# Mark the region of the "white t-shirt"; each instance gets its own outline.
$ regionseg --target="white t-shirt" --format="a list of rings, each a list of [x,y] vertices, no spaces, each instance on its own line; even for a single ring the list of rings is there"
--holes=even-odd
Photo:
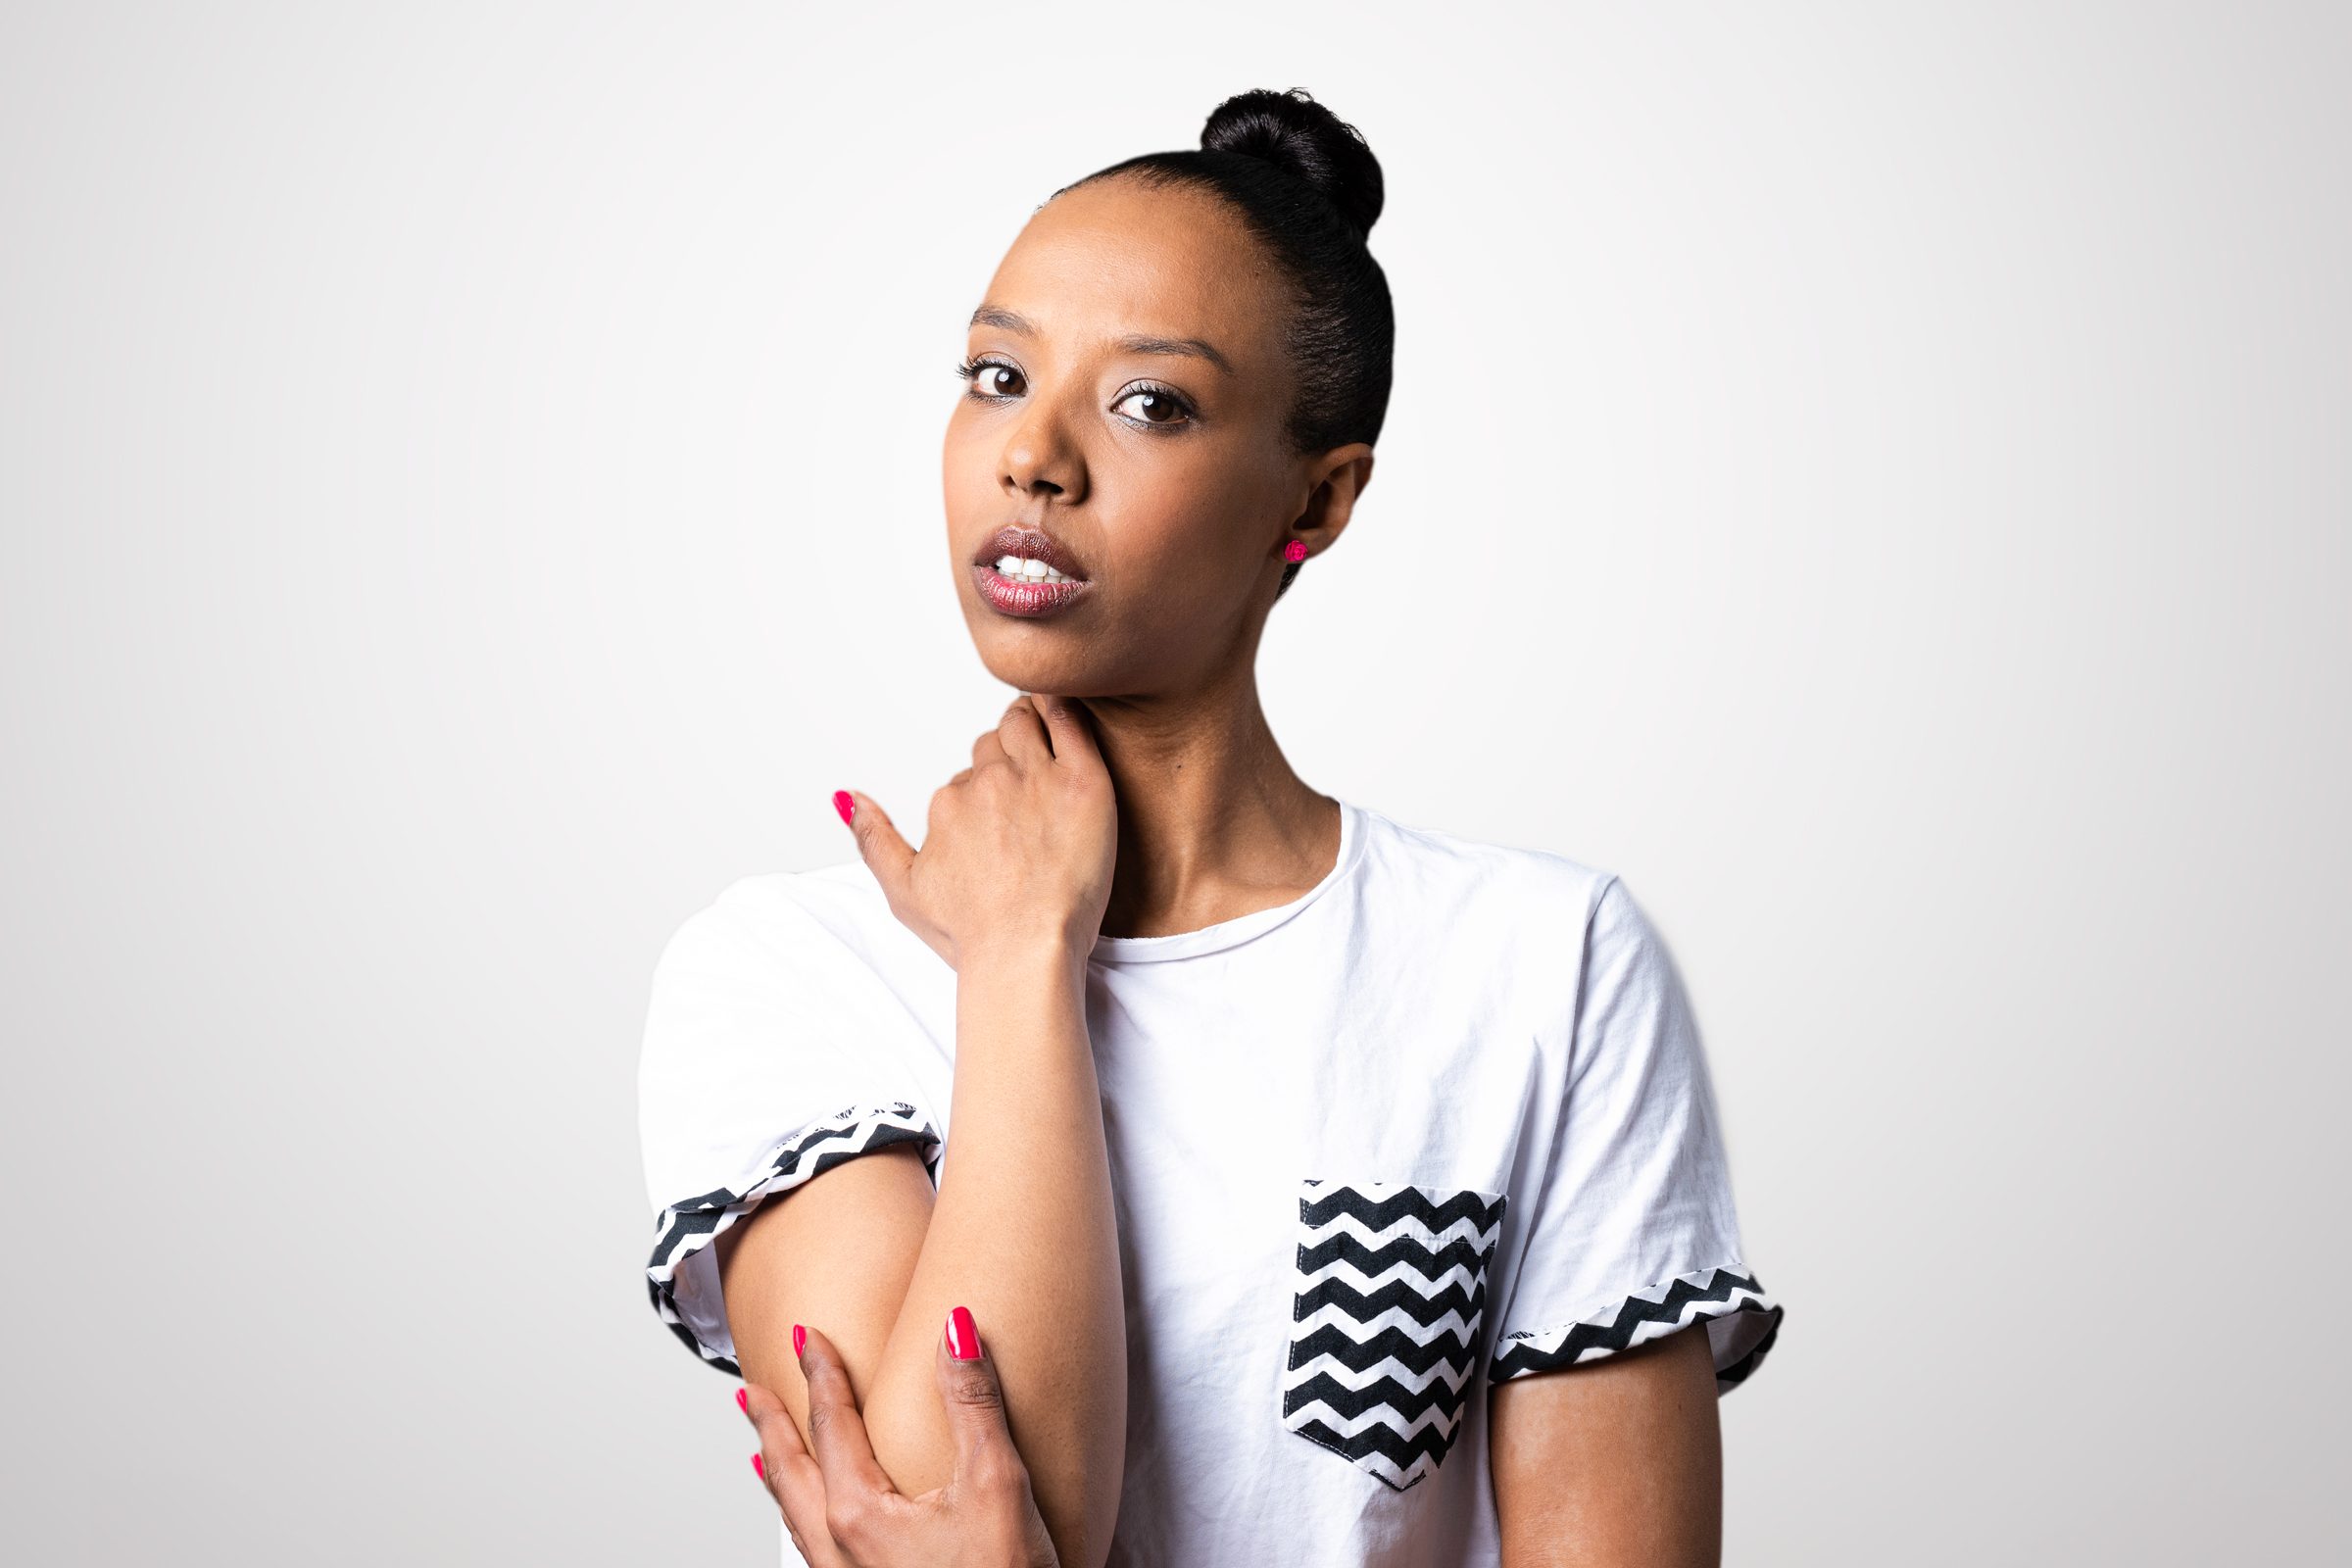
[[[1125,1477],[1111,1564],[1496,1565],[1500,1547],[1485,1440],[1491,1383],[1592,1360],[1690,1325],[1708,1335],[1721,1394],[1754,1373],[1784,1315],[1744,1260],[1713,1090],[1690,1004],[1667,950],[1619,878],[1561,856],[1413,828],[1342,799],[1342,845],[1333,870],[1298,900],[1182,935],[1097,939],[1085,985],[1119,1229],[1130,1377]],[[951,1139],[956,972],[892,915],[870,871],[857,858],[813,870],[747,875],[686,920],[662,953],[653,980],[640,1081],[643,1155],[658,1229],[648,1285],[662,1320],[710,1366],[738,1377],[710,1239],[764,1200],[861,1152],[915,1142],[937,1183]]]

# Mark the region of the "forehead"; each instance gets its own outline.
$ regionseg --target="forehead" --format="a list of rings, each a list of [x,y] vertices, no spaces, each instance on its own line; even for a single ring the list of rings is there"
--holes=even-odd
[[[1203,337],[1216,344],[1241,370],[1260,364],[1277,349],[1283,307],[1281,278],[1233,210],[1209,192],[1183,185],[1148,185],[1131,177],[1113,176],[1062,192],[1034,214],[1002,262],[988,289],[988,303],[1025,315],[1051,337],[1081,341],[1133,333]]]

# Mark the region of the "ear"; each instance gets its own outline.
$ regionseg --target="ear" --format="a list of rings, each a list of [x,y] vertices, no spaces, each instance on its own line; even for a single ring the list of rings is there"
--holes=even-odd
[[[1315,459],[1309,472],[1311,488],[1303,509],[1276,549],[1295,536],[1306,542],[1310,559],[1331,547],[1348,525],[1356,500],[1370,480],[1375,460],[1371,445],[1359,442],[1334,448]]]

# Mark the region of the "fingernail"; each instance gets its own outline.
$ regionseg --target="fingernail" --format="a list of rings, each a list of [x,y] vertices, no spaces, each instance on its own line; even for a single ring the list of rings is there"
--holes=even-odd
[[[748,1416],[748,1391],[744,1389],[739,1389],[736,1394],[736,1398],[740,1409]]]
[[[793,1328],[793,1341],[795,1348],[796,1358],[805,1355],[806,1330],[803,1325],[795,1324]]]
[[[852,824],[854,812],[854,799],[847,790],[837,790],[833,795],[833,802],[837,810],[845,824]]]
[[[764,1468],[761,1454],[755,1452],[751,1457],[751,1461],[756,1473],[763,1483],[764,1480]]]
[[[967,1308],[958,1304],[950,1311],[947,1327],[947,1346],[952,1358],[959,1360],[973,1360],[979,1357],[980,1351],[975,1323]]]

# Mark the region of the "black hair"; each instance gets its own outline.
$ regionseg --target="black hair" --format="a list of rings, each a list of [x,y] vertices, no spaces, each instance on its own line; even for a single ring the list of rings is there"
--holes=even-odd
[[[1272,256],[1295,293],[1286,343],[1298,384],[1285,431],[1293,450],[1303,455],[1357,441],[1374,443],[1383,424],[1392,382],[1394,313],[1385,274],[1367,249],[1367,235],[1384,207],[1382,169],[1360,133],[1301,89],[1245,91],[1216,106],[1202,127],[1200,150],[1149,153],[1106,167],[1065,187],[1125,173],[1154,184],[1190,184],[1224,198]],[[1276,597],[1289,588],[1301,563],[1287,563]]]

